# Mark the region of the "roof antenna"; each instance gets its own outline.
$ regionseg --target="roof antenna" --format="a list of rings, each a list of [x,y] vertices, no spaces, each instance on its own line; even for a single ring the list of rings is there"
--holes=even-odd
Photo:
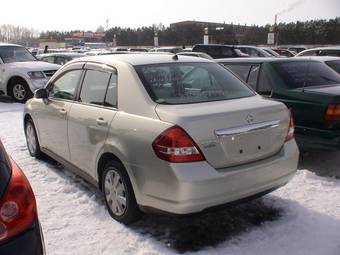
[[[174,60],[178,60],[178,55],[176,54],[174,54],[172,58]]]

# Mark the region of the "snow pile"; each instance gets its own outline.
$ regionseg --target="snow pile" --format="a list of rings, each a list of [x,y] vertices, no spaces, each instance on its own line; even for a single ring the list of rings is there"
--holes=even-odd
[[[0,103],[0,138],[11,155],[22,168],[31,183],[37,198],[40,219],[44,233],[47,252],[52,255],[61,254],[83,255],[102,254],[176,254],[180,251],[190,254],[231,254],[235,255],[260,254],[287,254],[302,255],[307,254],[340,255],[340,179],[319,177],[307,170],[300,170],[289,184],[260,200],[228,209],[203,215],[178,218],[148,215],[140,222],[130,227],[126,227],[112,220],[107,212],[100,194],[81,179],[62,169],[52,162],[44,162],[31,158],[27,152],[22,125],[22,105]]]

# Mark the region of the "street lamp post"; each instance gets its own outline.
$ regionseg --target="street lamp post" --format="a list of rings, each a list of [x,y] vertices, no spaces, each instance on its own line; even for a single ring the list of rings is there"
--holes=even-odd
[[[203,40],[204,44],[209,44],[209,31],[208,27],[205,27],[204,30],[204,36]]]

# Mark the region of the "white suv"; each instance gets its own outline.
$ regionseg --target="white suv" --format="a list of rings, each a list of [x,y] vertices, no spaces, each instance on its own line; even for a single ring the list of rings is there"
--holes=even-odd
[[[27,101],[33,94],[35,90],[44,86],[52,75],[59,69],[60,65],[59,65],[38,61],[26,48],[19,45],[0,43],[0,94],[10,95],[14,100],[22,103]]]

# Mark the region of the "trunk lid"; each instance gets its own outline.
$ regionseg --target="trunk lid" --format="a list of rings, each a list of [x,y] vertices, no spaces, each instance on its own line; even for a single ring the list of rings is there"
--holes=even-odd
[[[285,106],[281,103],[266,99],[258,96],[247,98],[195,104],[179,105],[156,105],[156,112],[161,120],[181,126],[190,135],[200,148],[208,162],[216,169],[248,163],[268,157],[275,154],[281,149],[288,131],[289,117],[289,112]]]

